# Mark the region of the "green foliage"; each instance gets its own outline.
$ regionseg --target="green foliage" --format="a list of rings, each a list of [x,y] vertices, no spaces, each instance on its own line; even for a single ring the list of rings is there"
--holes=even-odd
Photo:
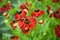
[[[10,36],[13,35],[19,36],[20,40],[60,40],[60,38],[57,38],[54,33],[54,29],[57,24],[60,24],[60,19],[50,18],[48,18],[46,11],[46,5],[50,5],[52,7],[52,11],[53,9],[54,11],[58,8],[60,7],[60,3],[58,3],[54,5],[51,0],[44,0],[41,2],[37,2],[37,0],[25,0],[29,2],[31,1],[32,2],[32,6],[31,6],[29,11],[27,15],[30,16],[31,11],[32,12],[37,8],[44,10],[45,14],[44,12],[44,15],[40,16],[41,17],[36,18],[37,24],[36,24],[34,29],[28,34],[27,35],[23,34],[18,26],[17,26],[16,30],[14,30],[10,28],[10,24],[9,24],[12,19],[13,21],[13,17],[17,10],[19,10],[19,5],[18,7],[19,3],[24,3],[26,1],[20,0],[15,1],[17,0],[13,1],[15,0],[11,0],[12,5],[13,3],[12,7],[14,4],[14,8],[10,10],[9,11],[8,13],[10,14],[10,18],[8,19],[4,18],[1,14],[0,12],[0,30],[2,30],[2,37],[3,35],[2,40],[10,40]],[[0,7],[1,7],[6,4],[6,2],[9,0],[4,0],[0,3]],[[45,20],[44,21],[44,23],[42,24],[38,24],[38,21],[41,19]],[[5,33],[3,32],[8,30],[12,31],[11,32],[11,34],[7,32],[8,33]],[[49,1],[48,4],[47,3],[47,1]],[[16,5],[15,6],[15,4],[16,4]],[[18,5],[17,6],[17,4],[18,4]],[[37,4],[38,4],[38,5],[37,6]]]

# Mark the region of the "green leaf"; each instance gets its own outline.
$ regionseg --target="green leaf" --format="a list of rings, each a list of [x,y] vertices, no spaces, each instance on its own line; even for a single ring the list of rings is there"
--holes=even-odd
[[[24,35],[24,40],[30,40],[32,39]]]
[[[0,7],[1,7],[6,4],[7,0],[2,0],[2,2],[0,2]]]
[[[10,38],[11,34],[3,33],[3,35],[2,40],[10,40]]]
[[[36,36],[31,40],[39,40]]]
[[[16,13],[17,9],[18,8],[13,8],[15,9],[11,9],[9,12],[10,16],[12,16]]]
[[[35,31],[33,30],[31,33],[31,36],[33,39]]]

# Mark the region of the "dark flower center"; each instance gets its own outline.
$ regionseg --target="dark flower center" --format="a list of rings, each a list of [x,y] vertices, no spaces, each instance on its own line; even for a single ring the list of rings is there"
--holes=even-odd
[[[12,36],[11,39],[18,39],[18,37],[16,36]]]
[[[40,1],[42,0],[37,0]]]
[[[6,5],[2,6],[5,7],[6,7]]]
[[[27,24],[29,24],[31,22],[27,19],[25,19],[24,23]]]
[[[39,12],[39,9],[36,9],[35,12]]]
[[[17,13],[20,14],[23,12],[21,11],[19,12]]]
[[[60,33],[60,24],[56,26],[58,27],[58,30]]]
[[[13,24],[14,23],[17,21],[13,20]]]
[[[12,36],[11,39],[15,38],[15,36]]]
[[[59,14],[59,11],[56,11],[57,14]]]
[[[60,28],[58,29],[59,31],[60,34]]]
[[[47,11],[48,15],[50,13],[48,9]]]

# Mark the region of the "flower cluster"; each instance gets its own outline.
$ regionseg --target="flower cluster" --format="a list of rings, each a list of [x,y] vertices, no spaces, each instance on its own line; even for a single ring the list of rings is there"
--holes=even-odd
[[[34,29],[36,24],[44,24],[45,27],[45,24],[44,23],[48,23],[45,20],[44,21],[42,17],[45,17],[45,15],[44,15],[44,10],[42,10],[39,8],[36,7],[36,8],[33,8],[36,4],[33,5],[33,3],[32,2],[25,2],[23,4],[20,4],[20,6],[19,7],[20,9],[17,9],[18,11],[14,14],[13,19],[11,22],[10,19],[9,20],[10,21],[10,26],[12,30],[15,32],[16,29],[16,27],[17,29],[19,28],[23,34],[29,34]],[[52,11],[52,8],[51,8],[52,6],[51,5],[46,5],[46,8],[47,8],[47,13],[49,14],[46,17],[48,16],[49,18],[46,19],[49,19],[49,23],[47,25],[50,25],[50,19],[49,18],[50,18],[52,17],[56,19],[60,19],[60,8],[58,8],[57,10],[54,10]],[[8,1],[9,2],[4,5],[0,7],[0,12],[2,12],[3,15],[4,17],[9,18],[11,16],[8,14],[8,11],[10,12],[9,10],[10,10],[12,7],[11,7],[11,4],[10,1]],[[58,25],[57,26],[55,26],[54,30],[55,34],[57,37],[60,37],[60,24],[58,23]],[[19,35],[19,36],[16,35],[15,36],[11,36],[11,38],[10,38],[11,40],[19,40],[19,36],[21,36]],[[59,0],[51,0],[53,2],[54,5],[59,2]],[[37,0],[38,2],[41,2],[42,1],[43,2],[42,0]],[[45,30],[44,32],[42,32],[43,33],[43,37],[46,33],[44,34],[45,31],[47,31]],[[39,17],[42,16],[42,17],[41,17],[42,19],[39,20]],[[2,2],[2,0],[0,0],[0,2]],[[32,9],[36,9],[32,11]],[[48,2],[48,0],[45,1]],[[56,22],[56,21],[53,21],[53,22]],[[36,33],[39,34],[39,33]],[[43,15],[43,16],[42,16]],[[41,26],[41,25],[40,25]],[[18,28],[17,27],[18,27]],[[43,31],[43,30],[42,30]],[[38,37],[39,37],[39,36]]]
[[[31,13],[31,16],[27,16],[30,5],[31,7],[32,5],[33,4],[26,2],[24,4],[20,4],[20,7],[21,11],[19,11],[14,15],[14,19],[10,24],[13,30],[14,29],[15,31],[16,27],[16,26],[13,24],[18,23],[18,26],[24,34],[28,34],[35,26],[36,25],[36,21],[35,17],[38,17],[44,14],[44,11],[42,10],[37,9]],[[26,6],[26,4],[28,6],[28,10]]]
[[[47,12],[49,17],[53,17],[57,19],[60,19],[60,8],[56,9],[58,10],[52,11],[52,10],[50,6],[48,4],[47,8]]]

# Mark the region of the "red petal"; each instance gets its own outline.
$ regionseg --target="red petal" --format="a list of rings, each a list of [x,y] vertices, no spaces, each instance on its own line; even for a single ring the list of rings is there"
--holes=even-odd
[[[41,10],[38,12],[42,15],[44,12],[45,11]]]
[[[22,13],[23,16],[26,16],[27,12],[23,10]]]
[[[38,12],[32,12],[31,15],[37,17],[41,16],[44,12],[45,11],[41,10]]]
[[[6,8],[2,7],[0,10],[1,12],[5,12],[6,10]]]
[[[11,40],[18,40],[18,36],[11,36]]]
[[[19,27],[21,28],[24,24],[23,20],[22,22],[21,20],[18,24]]]
[[[36,12],[32,12],[31,15],[34,16],[36,15]]]
[[[21,4],[20,7],[22,10],[26,8],[25,7],[24,4]]]
[[[13,22],[10,23],[11,28],[15,30],[16,29],[16,25],[15,27]]]
[[[30,31],[25,31],[25,28],[29,28],[29,26],[28,25],[24,25],[21,29],[21,31],[25,34],[27,34],[31,31],[29,30]]]
[[[31,16],[29,17],[24,17],[27,18],[30,20],[30,24],[26,24],[25,25],[24,20],[21,21],[17,24],[21,27],[20,28],[24,34],[28,34],[30,31],[31,30],[33,29],[36,23],[36,20]],[[25,30],[26,27],[30,29],[29,30],[28,32],[26,31]]]
[[[53,30],[55,30],[55,33],[57,37],[60,37],[60,31],[59,30],[60,26],[58,24],[57,27]],[[58,26],[59,26],[59,27],[58,28]]]
[[[15,14],[15,20],[18,20],[16,21],[20,20],[22,16],[18,14]]]
[[[52,0],[53,3],[58,3],[60,1],[58,0]]]
[[[30,29],[33,29],[36,23],[36,21],[33,17],[29,17],[31,18],[29,19],[30,21],[30,25],[29,23]]]
[[[6,6],[6,10],[10,10],[10,5],[11,7],[10,3],[7,3]]]
[[[1,3],[3,1],[1,0],[0,0]]]
[[[51,10],[51,8],[48,4],[47,6],[47,10]]]

